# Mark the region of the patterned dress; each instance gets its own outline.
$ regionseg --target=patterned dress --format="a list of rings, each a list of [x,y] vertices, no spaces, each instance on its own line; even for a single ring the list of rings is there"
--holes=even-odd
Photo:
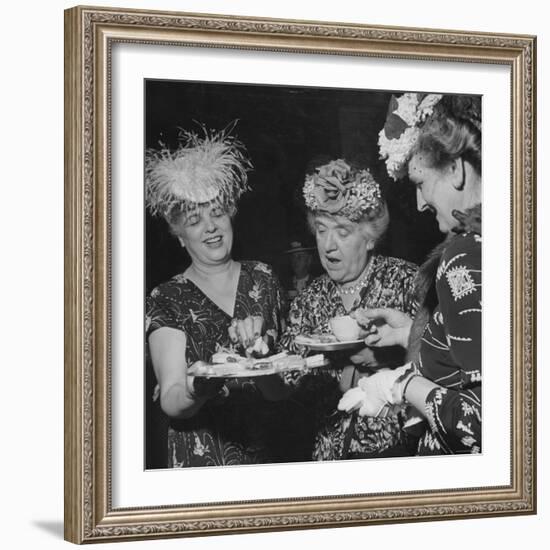
[[[289,454],[286,435],[281,432],[288,418],[295,414],[288,402],[275,403],[264,400],[254,383],[249,379],[245,381],[234,380],[227,384],[227,391],[223,396],[207,401],[193,418],[182,420],[169,419],[168,435],[167,467],[175,467],[231,465],[283,461]],[[229,347],[228,328],[232,318],[210,300],[199,288],[181,273],[154,289],[146,300],[146,328],[147,336],[160,327],[169,327],[181,330],[186,334],[187,342],[186,360],[188,365],[199,360],[209,361],[219,345]],[[281,292],[280,287],[270,268],[265,264],[257,262],[242,262],[233,317],[243,319],[251,315],[262,315],[266,324],[267,333],[276,340],[281,331]]]
[[[301,375],[287,375],[287,382],[295,385],[295,397],[303,406],[309,420],[303,440],[309,443],[310,455],[314,460],[332,460],[348,458],[391,456],[414,453],[414,449],[402,429],[404,415],[402,411],[387,418],[361,417],[355,412],[349,414],[337,410],[337,404],[343,392],[340,384],[344,371],[352,371],[351,386],[356,385],[358,377],[373,373],[371,369],[352,366],[349,356],[354,352],[330,353],[331,369],[316,369]],[[287,328],[281,339],[280,347],[294,351],[305,351],[293,342],[298,334],[310,334],[314,332],[330,333],[329,320],[333,317],[347,314],[336,284],[325,274],[314,280],[292,303]],[[376,255],[371,258],[370,278],[352,309],[359,307],[385,307],[398,309],[412,315],[414,311],[413,281],[417,270],[413,264],[394,258]],[[403,364],[403,350],[396,348],[375,349],[377,363],[391,367]]]
[[[441,386],[431,391],[426,400],[426,414],[429,426],[420,439],[418,453],[424,455],[432,454],[477,453],[481,451],[481,335],[482,313],[481,252],[481,235],[471,231],[454,236],[445,248],[439,263],[435,279],[435,286],[438,302],[425,329],[421,343],[419,356],[414,365],[424,377]]]

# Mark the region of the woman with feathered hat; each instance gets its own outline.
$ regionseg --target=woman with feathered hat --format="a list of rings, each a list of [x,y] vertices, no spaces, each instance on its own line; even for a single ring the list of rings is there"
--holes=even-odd
[[[277,377],[264,377],[257,383],[222,383],[191,377],[187,371],[197,361],[209,361],[218,348],[239,345],[247,349],[263,337],[262,347],[277,340],[281,329],[281,290],[269,266],[259,262],[233,260],[231,254],[233,239],[232,221],[238,199],[247,189],[247,172],[252,168],[244,147],[229,131],[214,132],[203,129],[202,134],[183,132],[176,150],[165,148],[147,150],[145,171],[146,203],[150,212],[165,219],[169,229],[189,254],[192,263],[185,271],[155,288],[146,300],[146,331],[149,354],[158,384],[157,393],[163,413],[169,418],[167,467],[203,466],[254,463],[279,460],[282,450],[273,443],[282,413],[272,402],[284,394],[283,382]]]
[[[365,310],[357,313],[357,318],[367,323],[379,319],[365,342],[372,346],[400,345],[408,348],[410,362],[393,371],[384,371],[362,380],[342,398],[339,407],[344,410],[359,409],[360,414],[371,414],[408,403],[424,418],[418,449],[419,454],[479,453],[481,449],[481,353],[482,293],[481,262],[481,107],[480,98],[472,96],[406,93],[392,101],[386,123],[379,140],[381,156],[385,159],[390,176],[396,180],[406,176],[416,186],[418,209],[431,211],[436,217],[440,230],[448,237],[432,254],[421,268],[417,283],[416,298],[420,306],[413,322],[410,317],[392,309]]]

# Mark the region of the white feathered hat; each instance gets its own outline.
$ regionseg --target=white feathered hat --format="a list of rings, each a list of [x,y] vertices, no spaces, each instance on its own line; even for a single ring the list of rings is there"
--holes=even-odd
[[[179,145],[175,150],[171,150],[160,143],[161,149],[147,149],[145,159],[146,204],[151,214],[167,216],[176,208],[182,211],[190,210],[198,205],[218,201],[225,206],[234,206],[241,195],[249,189],[247,172],[251,170],[252,166],[243,144],[231,134],[236,122],[221,131],[209,130],[202,126],[202,136],[194,132],[181,130],[179,137]]]

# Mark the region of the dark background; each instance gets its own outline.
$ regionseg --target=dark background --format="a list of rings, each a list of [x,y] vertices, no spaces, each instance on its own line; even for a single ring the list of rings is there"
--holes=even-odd
[[[345,158],[370,168],[388,203],[391,221],[387,236],[381,244],[380,252],[419,263],[442,237],[432,215],[417,212],[414,187],[407,182],[396,183],[388,178],[384,162],[378,159],[378,134],[384,125],[387,109],[392,92],[343,89],[147,80],[145,86],[146,147],[158,147],[159,141],[170,147],[177,147],[179,129],[201,131],[200,125],[219,131],[239,119],[233,133],[245,144],[254,167],[249,176],[250,191],[241,198],[234,224],[233,258],[259,260],[271,264],[285,286],[290,277],[288,257],[284,252],[294,240],[314,246],[314,240],[307,229],[301,190],[306,172],[319,165],[338,158]],[[183,271],[189,265],[189,259],[162,219],[154,219],[146,212],[146,293],[158,284]],[[164,467],[166,448],[164,418],[151,399],[155,381],[150,364],[146,370],[146,468]],[[322,272],[317,257],[313,271]]]
[[[418,263],[441,237],[432,215],[417,213],[413,186],[405,182],[395,183],[387,175],[384,162],[378,159],[378,134],[384,123],[391,92],[299,87],[146,80],[145,87],[146,147],[158,147],[159,140],[170,147],[177,147],[179,128],[201,132],[200,124],[219,131],[238,119],[233,133],[245,144],[255,169],[248,175],[251,191],[242,196],[234,225],[234,259],[260,260],[272,265],[284,283],[288,276],[288,258],[284,253],[293,239],[313,245],[314,241],[307,229],[301,191],[306,171],[328,161],[343,157],[368,166],[380,185],[389,205],[391,222],[382,252]],[[168,232],[164,221],[152,218],[146,213],[146,292],[186,268],[189,261],[186,253]]]

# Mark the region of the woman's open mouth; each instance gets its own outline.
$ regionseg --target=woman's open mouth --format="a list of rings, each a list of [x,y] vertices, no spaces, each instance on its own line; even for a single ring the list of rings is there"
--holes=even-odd
[[[223,238],[221,235],[217,235],[219,236],[211,237],[203,241],[207,246],[216,246],[222,243]]]
[[[338,258],[333,257],[325,256],[325,258],[328,264],[332,266],[335,266],[341,262],[342,261]]]

